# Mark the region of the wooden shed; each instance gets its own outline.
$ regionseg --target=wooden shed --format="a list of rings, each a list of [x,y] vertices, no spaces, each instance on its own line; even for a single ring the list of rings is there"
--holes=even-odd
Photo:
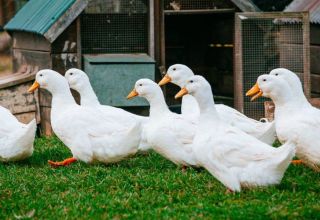
[[[5,29],[11,34],[13,41],[12,55],[13,59],[13,68],[15,73],[5,79],[0,80],[0,88],[2,92],[9,93],[15,92],[14,97],[21,96],[28,100],[16,99],[4,96],[6,100],[0,100],[0,104],[10,109],[13,113],[25,115],[26,122],[36,115],[43,134],[48,135],[52,133],[50,122],[51,96],[47,91],[40,89],[38,94],[27,94],[26,89],[34,79],[35,73],[41,69],[49,68],[64,74],[66,70],[73,67],[78,68],[83,68],[88,74],[101,103],[122,107],[148,106],[142,98],[130,102],[125,99],[126,93],[131,90],[134,83],[137,79],[145,77],[154,79],[155,73],[155,61],[148,54],[154,54],[152,45],[149,41],[149,13],[151,5],[146,0],[134,1],[65,0],[31,0],[6,24]],[[111,87],[115,89],[116,93],[109,96],[105,95]],[[14,106],[20,106],[23,110],[16,111]]]
[[[306,1],[302,0],[294,0],[288,5],[284,11],[286,12],[309,11],[310,15],[310,61],[311,83],[311,97],[315,98],[320,96],[320,61],[319,63],[320,57],[320,1],[316,0],[310,0]]]
[[[13,36],[13,66],[16,73],[4,81],[0,79],[0,91],[10,92],[15,91],[24,97],[28,97],[28,101],[20,99],[10,99],[5,103],[0,98],[0,105],[11,106],[33,106],[28,109],[19,110],[18,115],[36,115],[44,134],[51,135],[50,118],[51,95],[40,89],[39,95],[35,95],[23,93],[24,89],[30,85],[36,71],[45,68],[53,69],[63,74],[68,68],[75,67],[80,68],[87,72],[100,101],[104,104],[109,104],[140,112],[146,109],[147,104],[140,99],[129,102],[123,99],[125,92],[130,90],[135,80],[144,77],[158,80],[168,67],[175,63],[182,63],[191,67],[196,74],[204,75],[213,86],[216,102],[234,106],[246,113],[244,107],[237,104],[244,99],[244,85],[249,86],[260,72],[244,72],[235,67],[251,65],[243,59],[239,59],[239,50],[244,46],[252,47],[246,43],[255,42],[250,33],[254,30],[262,44],[259,48],[260,61],[274,53],[270,48],[276,48],[275,31],[259,25],[259,18],[245,20],[254,29],[248,29],[244,32],[234,30],[240,25],[239,20],[243,13],[264,14],[249,0],[95,0],[30,0],[24,6],[4,28]],[[178,106],[180,101],[172,99],[178,88],[170,83],[164,88],[167,101],[170,106]],[[109,96],[107,92],[112,86],[117,89],[116,95]],[[242,50],[243,56],[249,58],[254,51]],[[248,74],[249,78],[238,77],[243,73]],[[252,116],[257,118],[264,112]],[[277,61],[267,67],[277,65]],[[273,17],[267,22],[272,23]],[[240,47],[239,39],[243,40]]]

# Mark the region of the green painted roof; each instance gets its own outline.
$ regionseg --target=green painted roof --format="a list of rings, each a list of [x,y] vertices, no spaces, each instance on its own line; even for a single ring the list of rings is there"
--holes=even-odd
[[[4,29],[11,31],[16,30],[36,33],[39,34],[44,35],[49,29],[77,0],[31,0],[25,4],[9,22],[5,25]]]

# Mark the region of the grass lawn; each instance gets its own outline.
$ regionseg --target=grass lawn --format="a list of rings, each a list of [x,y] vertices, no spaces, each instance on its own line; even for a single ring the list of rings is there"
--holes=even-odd
[[[128,218],[151,219],[157,218],[186,219],[196,219],[200,218],[211,219],[262,219],[297,218],[320,219],[320,175],[303,166],[292,166],[288,169],[281,185],[265,188],[246,190],[234,195],[226,195],[224,187],[204,170],[197,170],[190,168],[183,172],[173,164],[154,153],[146,155],[141,154],[120,163],[109,165],[98,164],[94,165],[87,165],[79,162],[63,168],[53,169],[47,163],[47,159],[61,160],[71,155],[67,148],[56,138],[37,138],[35,145],[35,151],[33,156],[25,161],[17,163],[0,164],[0,219],[23,219],[23,217],[31,216],[35,219],[105,219],[109,218],[118,219]]]

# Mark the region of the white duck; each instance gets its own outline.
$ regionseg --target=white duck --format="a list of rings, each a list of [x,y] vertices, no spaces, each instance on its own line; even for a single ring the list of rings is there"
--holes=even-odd
[[[196,165],[192,150],[192,143],[196,127],[196,123],[177,114],[170,111],[165,101],[162,90],[156,83],[149,79],[140,79],[135,83],[135,87],[127,97],[129,99],[137,96],[144,97],[150,104],[150,110],[149,121],[145,126],[144,131],[147,142],[155,151],[176,164],[186,166],[192,165],[192,166]]]
[[[249,118],[243,114],[236,110],[228,106],[221,104],[215,104],[216,109],[221,119],[225,122],[240,129],[248,134],[253,136],[266,143],[270,145],[274,142],[276,138],[275,127],[274,122],[265,122],[265,123]],[[164,77],[159,83],[159,85],[163,85],[169,82],[171,82],[177,85],[181,88],[183,88],[190,77],[195,76],[191,69],[184,65],[180,64],[176,64],[169,67],[167,73]],[[182,99],[182,104],[181,108],[182,114],[190,117],[199,118],[199,107],[194,97],[190,95],[185,95]]]
[[[22,160],[26,158],[31,156],[33,152],[33,145],[35,136],[36,128],[36,122],[34,118],[28,125],[19,122],[15,117],[9,110],[5,108],[0,106],[0,144],[1,142],[0,151],[0,161],[8,162],[9,161],[15,161]]]
[[[280,183],[282,178],[294,155],[295,151],[295,146],[290,143],[284,145],[278,148],[274,148],[266,144],[221,120],[215,106],[210,84],[201,76],[192,76],[189,80],[185,87],[176,96],[176,98],[188,93],[195,97],[200,106],[200,116],[198,128],[193,143],[193,150],[199,164],[205,168],[216,178],[221,182],[229,189],[233,191],[240,191],[242,187],[266,186]]]
[[[275,117],[276,129],[279,139],[282,143],[289,140],[296,144],[297,147],[296,154],[302,162],[317,171],[320,172],[320,142],[318,138],[320,131],[320,111],[312,106],[311,105],[304,96],[300,80],[291,73],[293,72],[282,69],[276,69],[269,75],[262,75],[258,78],[257,83],[252,89],[248,91],[247,95],[253,96],[253,100],[258,97],[263,96],[271,98],[275,104]],[[299,161],[293,161],[296,163]]]
[[[81,106],[90,107],[94,108],[97,110],[99,110],[108,117],[113,117],[118,120],[119,123],[124,123],[128,120],[135,120],[142,126],[140,130],[141,130],[141,134],[139,134],[139,138],[141,137],[139,146],[139,150],[144,151],[150,148],[145,141],[143,134],[143,128],[144,124],[148,122],[148,117],[145,117],[133,114],[122,109],[111,106],[105,105],[101,105],[90,83],[89,78],[85,72],[79,69],[73,68],[66,71],[65,76],[69,84],[70,88],[74,89],[79,93],[81,98],[80,102]]]
[[[61,141],[71,150],[73,157],[60,162],[56,162],[48,161],[52,166],[62,166],[67,165],[77,160],[80,160],[87,163],[98,161],[105,163],[109,163],[116,162],[132,154],[136,153],[138,144],[140,140],[139,136],[140,132],[140,125],[134,120],[128,120],[127,123],[121,122],[111,117],[105,117],[105,115],[91,108],[80,106],[76,103],[71,93],[67,80],[61,75],[54,70],[40,70],[36,75],[36,80],[33,85],[29,90],[31,92],[40,87],[49,91],[52,95],[51,121],[52,129]]]

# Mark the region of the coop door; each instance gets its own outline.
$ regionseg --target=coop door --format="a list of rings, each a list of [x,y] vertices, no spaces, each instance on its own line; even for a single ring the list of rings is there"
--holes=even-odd
[[[281,67],[289,69],[298,74],[303,84],[305,94],[308,98],[310,94],[310,75],[309,52],[309,14],[304,13],[236,13],[235,18],[234,80],[235,84],[235,104],[236,108],[248,116],[257,119],[264,117],[264,102],[268,99],[260,98],[253,102],[250,102],[250,98],[245,96],[246,91],[254,85],[259,75],[269,73],[272,69]]]

